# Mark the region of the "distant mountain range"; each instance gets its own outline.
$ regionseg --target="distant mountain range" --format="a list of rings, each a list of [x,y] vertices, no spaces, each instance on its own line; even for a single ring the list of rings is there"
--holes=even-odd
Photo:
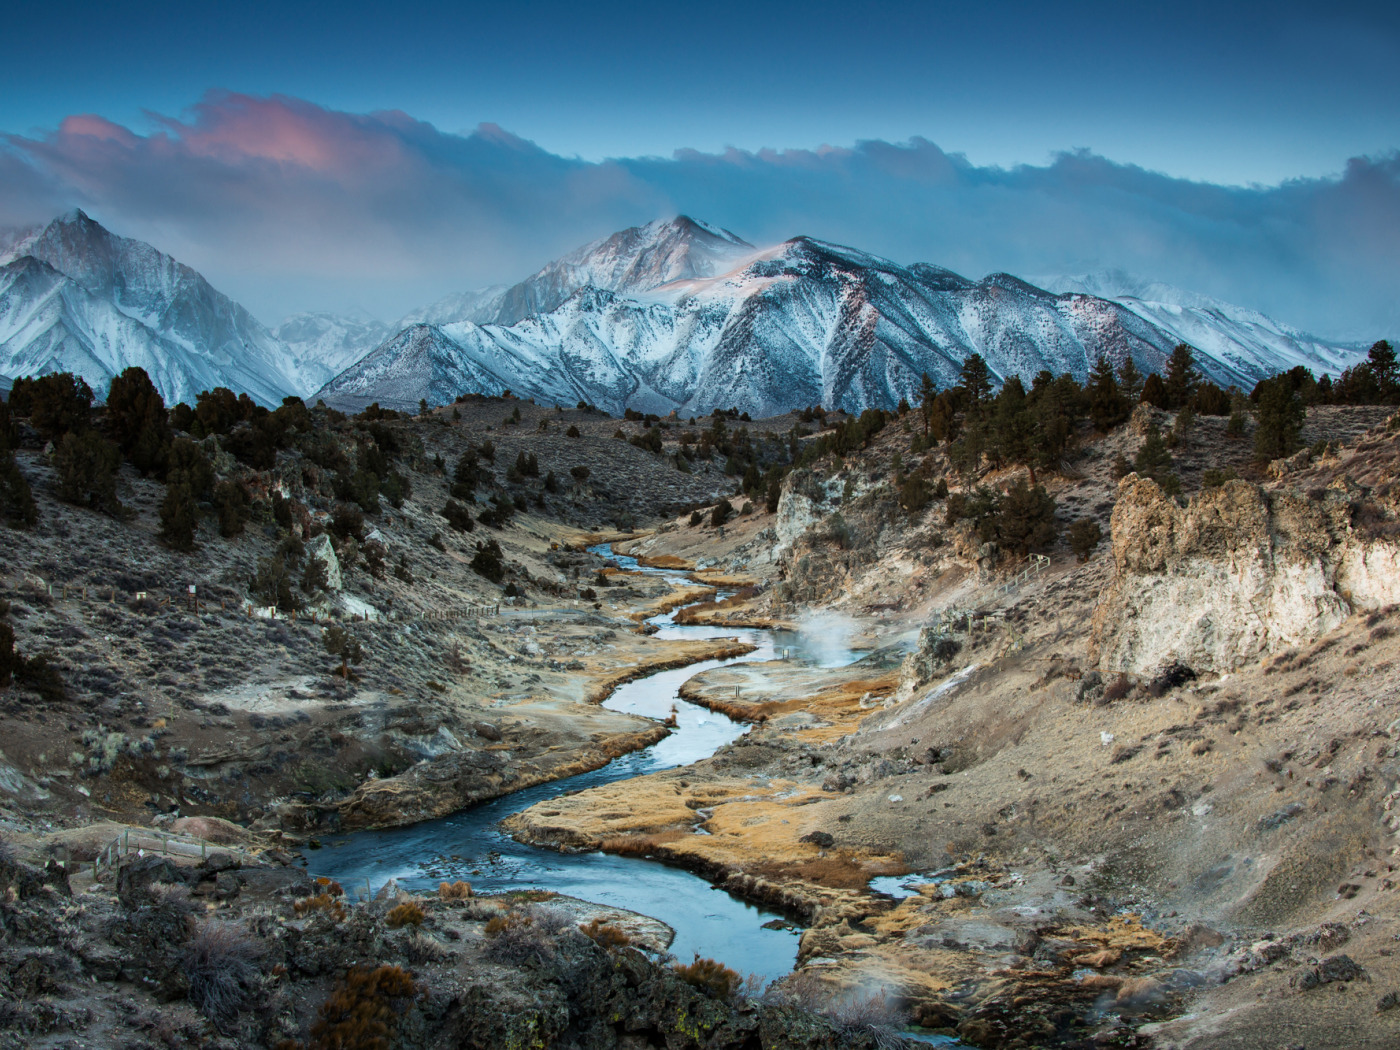
[[[446,403],[462,392],[513,393],[542,402],[695,414],[733,406],[760,416],[812,404],[857,409],[913,396],[925,371],[942,387],[956,382],[962,360],[978,351],[998,377],[1069,371],[1082,379],[1100,354],[1156,371],[1178,341],[1195,346],[1200,369],[1219,384],[1251,387],[1258,379],[1298,364],[1334,374],[1357,357],[1358,348],[1321,341],[1250,310],[1118,273],[1048,278],[1033,284],[1002,273],[974,281],[932,264],[904,265],[803,236],[763,250],[724,230],[686,217],[624,230],[566,255],[520,283],[447,297],[388,326],[367,316],[295,315],[271,332],[197,273],[144,243],[113,235],[81,212],[72,212],[44,226],[0,236],[0,376],[77,371],[99,392],[128,364],[142,365],[168,401],[191,400],[198,391],[222,384],[273,405],[292,392],[352,408],[371,401],[402,407]]]

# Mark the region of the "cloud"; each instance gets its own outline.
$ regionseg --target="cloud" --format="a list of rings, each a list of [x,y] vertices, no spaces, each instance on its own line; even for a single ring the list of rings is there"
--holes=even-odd
[[[148,240],[194,265],[270,320],[293,309],[358,302],[389,317],[450,291],[515,279],[556,255],[621,227],[682,211],[725,226],[756,243],[772,243],[800,233],[845,243],[904,262],[931,261],[976,277],[995,270],[1039,275],[1118,267],[1248,305],[1322,334],[1368,336],[1400,328],[1400,154],[1350,160],[1334,178],[1293,180],[1277,186],[1228,187],[1179,179],[1083,151],[1064,152],[1042,166],[981,167],[924,139],[802,150],[696,152],[595,163],[557,156],[492,124],[454,135],[397,111],[350,115],[294,98],[212,93],[178,119],[152,114],[152,130],[141,134],[94,115],[74,115],[47,135],[6,137],[0,151],[0,223],[28,222],[79,204],[115,230]]]

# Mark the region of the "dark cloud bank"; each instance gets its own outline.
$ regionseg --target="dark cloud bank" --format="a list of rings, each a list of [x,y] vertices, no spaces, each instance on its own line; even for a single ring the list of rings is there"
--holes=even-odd
[[[1368,338],[1400,330],[1400,154],[1350,160],[1338,176],[1265,187],[1226,187],[1177,179],[1081,151],[1062,153],[1046,166],[979,167],[920,138],[901,145],[872,140],[851,148],[674,155],[593,163],[557,156],[489,124],[463,135],[445,133],[400,112],[348,115],[296,99],[214,94],[179,120],[154,116],[156,131],[141,135],[96,116],[71,116],[52,134],[6,137],[0,151],[0,225],[33,222],[77,204],[119,232],[146,239],[191,263],[270,320],[295,309],[363,304],[387,317],[451,291],[518,278],[557,254],[621,227],[682,212],[722,225],[760,245],[807,233],[906,262],[931,261],[975,277],[997,269],[1025,275],[1120,268],[1249,305],[1324,336]]]

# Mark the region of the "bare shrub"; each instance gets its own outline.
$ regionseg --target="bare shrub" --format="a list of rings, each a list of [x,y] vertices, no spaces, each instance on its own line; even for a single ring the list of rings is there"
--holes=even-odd
[[[819,1014],[827,1019],[841,1036],[849,1040],[860,1035],[870,1036],[881,1050],[895,1050],[907,1044],[900,1033],[904,1023],[900,1011],[883,990],[867,994],[842,992],[810,972],[798,972],[779,983],[775,982],[762,997],[765,1002],[799,1008]]]
[[[462,914],[468,919],[474,921],[487,921],[502,914],[502,906],[495,901],[473,898],[466,905]]]
[[[221,1029],[233,1020],[251,998],[259,973],[258,962],[262,955],[261,946],[238,925],[220,921],[211,921],[203,926],[187,944],[181,958],[181,966],[189,984],[189,998],[199,1011]]]
[[[554,937],[575,928],[577,924],[571,914],[562,908],[550,906],[534,906],[529,909],[529,914],[535,928],[545,935]]]
[[[627,933],[619,927],[606,923],[602,918],[595,918],[580,928],[581,932],[603,948],[611,950],[630,945],[631,940]]]
[[[492,918],[487,922],[484,933],[487,940],[486,955],[495,961],[520,965],[530,963],[540,965],[552,960],[554,953],[553,945],[540,927],[536,926],[534,916],[527,912],[514,910]]]
[[[346,917],[346,909],[342,899],[324,892],[297,899],[293,904],[294,913],[300,917],[320,913],[326,914],[334,921],[339,922]]]
[[[888,1000],[885,991],[881,991],[871,994],[846,997],[830,1002],[818,1011],[832,1023],[841,1035],[849,1039],[859,1035],[871,1036],[879,1050],[898,1050],[906,1045],[901,1033],[902,1021],[899,1010]]]
[[[438,962],[445,958],[448,953],[446,948],[434,938],[422,932],[420,928],[414,926],[413,933],[403,942],[403,950],[410,962],[420,965]]]
[[[736,971],[715,960],[701,957],[697,954],[691,964],[677,964],[673,969],[686,983],[703,991],[717,999],[728,1000],[743,981]]]
[[[748,1002],[758,1002],[763,999],[768,982],[762,974],[750,973],[744,979],[737,993],[738,997]]]
[[[147,889],[152,907],[174,910],[180,912],[190,912],[194,910],[193,905],[189,898],[189,890],[187,886],[177,883],[153,882]]]
[[[452,883],[444,882],[439,884],[438,895],[441,900],[463,900],[473,897],[473,890],[469,883],[460,880]]]

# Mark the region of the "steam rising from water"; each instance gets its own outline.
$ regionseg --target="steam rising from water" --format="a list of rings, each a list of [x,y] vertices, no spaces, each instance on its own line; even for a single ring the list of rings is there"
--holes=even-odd
[[[855,620],[845,614],[831,610],[824,610],[805,614],[798,620],[797,631],[801,646],[820,667],[843,666],[851,661],[851,641],[858,629]]]

